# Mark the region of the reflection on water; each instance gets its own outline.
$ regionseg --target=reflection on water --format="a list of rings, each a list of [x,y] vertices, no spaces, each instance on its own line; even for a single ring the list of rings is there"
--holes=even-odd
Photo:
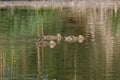
[[[77,8],[76,9],[67,7],[60,8],[53,8],[55,9],[49,8],[31,9],[21,8],[23,7],[13,8],[8,7],[0,10],[0,80],[120,80],[119,64],[120,40],[120,29],[119,25],[120,17],[120,10],[115,8],[110,8],[104,7],[102,4],[96,7],[88,7],[86,6],[85,10]]]

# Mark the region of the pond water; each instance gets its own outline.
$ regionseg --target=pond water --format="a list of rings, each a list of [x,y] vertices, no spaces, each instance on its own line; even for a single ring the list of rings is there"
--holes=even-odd
[[[119,65],[120,57],[120,26],[120,11],[118,7],[117,11],[114,9],[110,9],[102,7],[95,7],[91,8],[87,7],[84,9],[66,7],[60,8],[43,8],[37,9],[21,7],[8,7],[0,9],[0,80],[120,80],[120,63]],[[54,48],[52,48],[48,45],[44,47],[45,46],[40,46],[36,45],[36,42],[42,40],[44,35],[57,35],[57,33],[61,35],[63,39],[59,40],[61,41],[53,40],[56,44]],[[63,37],[72,36],[78,36],[81,35],[86,39],[80,43],[76,41],[72,42],[65,41]],[[46,42],[50,43],[50,40],[46,40]]]

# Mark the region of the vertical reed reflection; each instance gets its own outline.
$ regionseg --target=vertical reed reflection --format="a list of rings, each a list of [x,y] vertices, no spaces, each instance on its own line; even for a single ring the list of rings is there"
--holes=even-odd
[[[38,68],[37,66],[38,70],[38,78],[37,79],[39,80],[42,72],[40,71],[42,70],[41,67],[41,61],[40,57],[41,59],[40,55],[41,57],[40,52],[40,47],[38,45],[37,50],[37,62]],[[38,17],[39,19],[39,14],[37,9],[36,8],[36,12],[37,16],[36,14],[37,18],[37,32],[38,40],[39,42],[39,37],[41,36],[40,33],[40,27]]]

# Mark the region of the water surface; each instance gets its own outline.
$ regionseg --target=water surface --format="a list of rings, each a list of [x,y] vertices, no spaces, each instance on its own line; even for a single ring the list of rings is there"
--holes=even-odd
[[[120,29],[119,25],[120,17],[120,10],[118,9],[117,8],[117,13],[115,9],[108,9],[100,6],[98,7],[92,8],[86,7],[85,11],[82,9],[65,7],[61,8],[43,8],[37,9],[21,7],[12,7],[2,8],[0,11],[0,79],[3,80],[119,80],[120,73],[119,69],[120,65],[119,66],[120,40]],[[86,38],[85,39],[82,43],[74,42],[75,43],[66,42],[63,38],[59,43],[56,39],[55,42],[58,44],[53,48],[48,47],[50,46],[42,47],[40,47],[36,46],[36,42],[40,39],[42,35],[54,35],[58,34],[58,33],[62,35],[63,37],[72,35],[79,36],[77,35],[82,35]]]

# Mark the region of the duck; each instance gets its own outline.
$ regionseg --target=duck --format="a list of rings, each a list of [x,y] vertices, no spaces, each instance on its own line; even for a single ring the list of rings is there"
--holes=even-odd
[[[43,40],[55,40],[59,41],[63,38],[62,37],[59,33],[55,36],[53,35],[47,35],[43,36]]]
[[[47,47],[45,46],[49,45],[49,43],[45,41],[38,41],[35,43],[37,44],[35,45],[41,47],[39,46]]]

